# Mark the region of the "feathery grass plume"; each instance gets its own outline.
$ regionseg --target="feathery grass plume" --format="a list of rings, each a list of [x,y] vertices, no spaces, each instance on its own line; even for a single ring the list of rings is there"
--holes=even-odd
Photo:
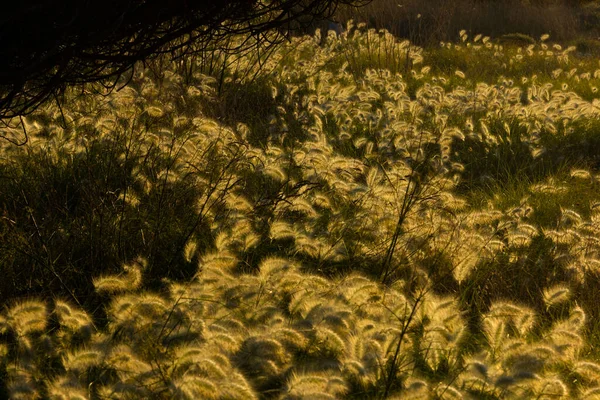
[[[171,371],[172,376],[177,377],[181,377],[190,374],[205,376],[213,381],[226,379],[228,370],[231,367],[227,357],[211,357],[210,350],[204,347],[196,347],[192,345],[178,348],[174,351],[174,362]]]
[[[532,238],[529,236],[524,234],[516,233],[510,233],[505,237],[508,241],[508,245],[511,247],[518,248],[527,248],[531,244]]]
[[[209,331],[217,333],[227,333],[231,335],[240,335],[241,338],[249,335],[249,330],[242,320],[233,318],[231,312],[221,303],[215,313],[209,314],[212,318],[212,320],[208,326]]]
[[[550,377],[545,379],[535,380],[531,382],[532,389],[532,398],[544,399],[569,398],[570,394],[568,389],[564,382],[558,377]]]
[[[374,188],[378,186],[381,182],[381,178],[382,176],[379,171],[379,167],[372,167],[370,168],[369,168],[367,173],[365,177],[367,186],[370,188]]]
[[[370,302],[364,302],[361,304],[355,304],[356,309],[354,311],[357,317],[356,323],[357,329],[359,328],[362,323],[366,324],[368,326],[375,322],[383,322],[388,321],[390,312],[388,307],[387,309],[384,302],[385,298],[381,300]]]
[[[392,394],[387,398],[390,400],[427,400],[431,398],[432,394],[430,391],[431,389],[426,381],[413,377],[407,377],[404,382],[404,389],[400,393],[396,394]]]
[[[252,233],[248,233],[250,234],[245,235],[241,247],[243,252],[247,252],[251,249],[255,247],[260,243],[261,239],[261,238],[258,234]]]
[[[492,254],[493,256],[505,250],[506,248],[506,243],[500,240],[496,240],[494,239],[489,241],[488,241],[486,245],[485,244],[485,249],[489,250]]]
[[[485,210],[481,211],[476,211],[468,213],[468,218],[467,222],[471,225],[475,226],[477,225],[481,225],[483,226],[494,223],[494,221],[499,221],[503,217],[503,213],[497,210]]]
[[[189,240],[186,244],[184,248],[184,258],[188,263],[191,262],[196,252],[197,247],[197,243],[193,240]]]
[[[218,253],[219,252],[226,252],[231,244],[232,240],[231,239],[231,233],[223,230],[223,231],[218,232],[215,238],[214,245]]]
[[[487,380],[489,376],[494,372],[490,370],[490,366],[485,362],[487,360],[483,360],[477,358],[465,359],[465,365],[467,365],[469,374],[472,374],[478,378],[482,378]]]
[[[87,400],[89,395],[89,391],[73,382],[69,378],[62,377],[48,384],[48,394],[50,399],[55,400]]]
[[[286,210],[293,211],[304,214],[305,218],[318,218],[319,214],[315,210],[310,202],[305,199],[300,197],[297,197],[290,200],[290,203],[287,204]]]
[[[313,205],[324,209],[332,209],[333,205],[331,199],[325,194],[318,192],[312,192],[313,199],[312,201]]]
[[[298,265],[295,263],[283,258],[277,257],[269,257],[262,260],[259,267],[259,272],[261,276],[268,276],[281,275],[289,273],[294,273],[298,271]]]
[[[579,375],[585,379],[590,382],[599,382],[600,378],[600,365],[596,363],[588,361],[577,361],[573,366],[573,372]]]
[[[228,288],[223,286],[220,296],[221,300],[227,308],[241,310],[251,305],[256,309],[256,308],[264,306],[267,301],[263,288],[260,287],[259,278],[255,276],[248,276],[243,282]]]
[[[363,333],[357,334],[349,334],[346,341],[346,347],[344,357],[342,361],[345,372],[351,376],[353,380],[357,382],[364,388],[375,383],[381,362],[383,361],[383,357],[381,345],[376,341],[368,339]]]
[[[462,328],[460,333],[454,332],[449,332],[446,328],[439,327],[428,327],[426,332],[423,337],[419,342],[420,350],[424,360],[428,367],[433,371],[438,371],[444,368],[448,365],[455,365],[460,355],[460,349],[458,345],[461,336]]]
[[[568,322],[574,329],[578,331],[583,328],[584,325],[586,320],[586,315],[583,309],[579,306],[574,306],[571,310],[569,315]]]
[[[575,326],[567,321],[559,321],[553,325],[550,331],[545,338],[556,351],[556,357],[560,356],[566,360],[573,359],[577,357],[584,344],[584,341],[578,330],[574,330]]]
[[[443,192],[438,195],[440,199],[443,203],[443,207],[444,207],[452,211],[456,212],[464,210],[467,205],[467,201],[449,192]]]
[[[221,275],[224,277],[231,274],[233,270],[237,265],[239,261],[237,257],[232,253],[228,251],[219,251],[206,254],[201,257],[199,261],[199,264],[202,276],[206,275],[207,279],[209,275],[214,277]]]
[[[529,385],[524,385],[522,386],[518,385],[519,379],[514,377],[510,375],[503,374],[498,377],[494,382],[494,386],[502,388],[502,393],[506,392],[510,389],[512,389],[511,392],[516,398],[521,398],[531,396],[531,389]]]
[[[288,379],[285,389],[285,395],[281,398],[290,400],[299,398],[324,399],[334,399],[339,398],[347,393],[349,388],[342,377],[332,372],[302,373],[293,372]]]
[[[289,351],[305,350],[309,342],[306,337],[297,330],[289,328],[284,327],[280,327],[275,329],[270,330],[269,333],[271,335]]]
[[[95,329],[92,319],[86,312],[65,301],[60,300],[56,300],[54,306],[54,313],[57,317],[58,321],[61,326],[61,329],[69,331],[69,332],[83,334],[84,338],[89,338],[91,336]]]
[[[446,400],[459,399],[463,399],[464,397],[461,391],[450,384],[446,383],[440,383],[435,390],[435,397],[441,399]]]
[[[137,295],[129,297],[133,300],[133,305],[131,309],[131,312],[145,318],[148,317],[158,317],[162,316],[167,312],[172,312],[172,309],[164,298],[149,292],[147,292]],[[127,296],[122,296],[127,298],[126,305],[128,302]],[[118,311],[125,311],[123,308]]]
[[[506,323],[502,319],[498,318],[485,318],[483,322],[483,327],[486,338],[488,345],[492,351],[492,354],[496,354],[503,346],[507,338],[506,329]]]
[[[516,231],[521,233],[531,238],[535,237],[539,232],[538,228],[530,224],[523,223],[519,223],[516,228]]]
[[[7,361],[8,363],[8,359],[10,348],[9,350],[9,345],[5,343],[0,343],[0,365],[4,365]]]
[[[9,376],[6,383],[6,386],[10,399],[19,400],[23,400],[38,399],[42,398],[41,392],[36,378],[24,370],[12,375],[9,370]]]
[[[545,147],[541,146],[533,147],[535,146],[530,146],[530,150],[531,156],[535,159],[537,159],[546,153],[546,151],[547,151]],[[541,193],[542,191],[543,193],[546,187],[545,185],[535,185],[536,188],[540,188]]]
[[[113,294],[131,291],[138,289],[142,280],[142,271],[145,266],[145,261],[141,259],[131,264],[127,264],[123,265],[124,273],[125,274],[100,276],[93,279],[93,283],[95,288],[98,293],[104,293]]]
[[[25,336],[37,332],[44,331],[47,325],[48,313],[46,305],[42,302],[34,300],[26,300],[13,304],[7,311],[4,326],[8,327],[12,330],[19,336]]]
[[[275,257],[269,257],[261,261],[259,274],[260,282],[258,290],[258,296],[268,296],[264,298],[267,302],[274,301],[278,301],[287,302],[287,297],[298,291],[298,283],[302,281],[305,277],[299,272],[299,267],[294,263],[286,259]]]
[[[283,239],[290,238],[295,239],[298,235],[298,233],[292,225],[286,222],[282,221],[276,221],[271,224],[270,233],[270,237],[274,239]]]
[[[593,258],[582,257],[576,260],[575,260],[568,264],[566,268],[571,271],[575,273],[575,277],[579,282],[583,283],[587,272],[591,272],[594,273],[600,270],[600,260]]]
[[[201,299],[206,295],[204,288],[197,280],[193,281],[188,283],[170,282],[169,287],[169,298],[171,302],[177,302],[189,310],[196,310],[197,315],[203,315],[204,305]]]
[[[547,308],[550,308],[554,306],[565,302],[569,300],[571,295],[570,288],[566,285],[562,284],[558,284],[548,288],[544,290],[543,297]]]
[[[294,247],[297,252],[305,255],[314,259],[321,260],[326,260],[328,255],[332,254],[332,248],[326,243],[322,243],[323,238],[315,238],[305,234],[297,233],[295,237],[295,245]]]
[[[497,399],[502,398],[502,394],[506,391],[498,387],[493,384],[493,381],[488,381],[488,380],[473,376],[469,376],[461,379],[457,384],[455,384],[475,398],[485,398],[487,397]]]
[[[597,240],[597,236],[600,232],[598,225],[592,220],[594,213],[594,208],[597,207],[600,203],[590,202],[589,208],[592,210],[592,215],[590,218],[590,220],[582,223],[578,226],[578,230],[580,230],[584,236],[588,237],[590,236]],[[599,242],[591,240],[596,244]]]
[[[261,292],[259,291],[256,297],[256,301],[252,298],[248,297],[248,300],[255,302],[253,309],[256,311],[252,314],[248,315],[247,319],[249,324],[263,324],[270,326],[273,324],[277,324],[284,319],[280,305],[274,303],[281,298],[279,297],[272,297],[268,296],[269,292]]]
[[[514,333],[523,337],[529,333],[535,323],[535,312],[527,307],[522,307],[506,302],[496,302],[491,306],[489,311],[485,315],[485,320],[494,320],[501,321],[506,324],[509,329],[514,329]]]
[[[513,377],[518,378],[522,376],[530,376],[525,374],[535,374],[541,372],[547,364],[555,360],[557,353],[550,347],[534,343],[530,345],[519,344],[505,350],[501,355],[502,365],[505,371],[509,372]]]
[[[230,192],[225,199],[228,207],[234,210],[238,211],[242,213],[247,213],[253,211],[253,206],[248,199],[243,196],[234,194]]]
[[[585,255],[591,255],[592,252],[597,252],[600,248],[600,238],[596,236],[596,229],[592,224],[584,223],[578,226],[578,232],[582,233],[580,246],[578,246]],[[587,231],[591,231],[591,234],[587,234],[586,230]]]
[[[140,204],[140,200],[135,194],[130,191],[126,193],[124,193],[118,198],[125,204],[126,204],[131,207],[136,207]]]
[[[595,202],[590,205],[592,212],[590,217],[590,221],[595,224],[600,223],[600,200],[599,202]]]
[[[202,338],[205,331],[205,322],[200,317],[190,318],[190,314],[186,312],[182,312],[181,308],[177,305],[177,309],[174,308],[173,318],[169,319],[168,315],[165,322],[163,322],[160,330],[157,335],[163,345],[169,348],[183,344],[199,340]]]
[[[243,335],[237,332],[233,333],[227,332],[225,328],[217,329],[215,324],[211,324],[205,335],[207,342],[211,346],[215,348],[219,348],[222,353],[232,355],[239,351],[243,339]]]
[[[585,390],[583,390],[580,397],[581,399],[592,400],[599,400],[600,398],[600,386],[598,386]]]
[[[568,209],[564,209],[563,210],[561,206],[561,214],[560,227],[569,227],[576,226],[583,222],[583,219],[580,214],[573,210]]]
[[[542,229],[544,235],[554,241],[558,245],[569,245],[573,244],[575,238],[571,231],[563,231],[565,230],[560,231],[548,229]]]
[[[337,290],[340,296],[348,303],[359,307],[368,302],[378,302],[381,298],[381,289],[378,284],[361,275],[355,273],[343,278],[337,288]]]
[[[259,336],[251,336],[244,340],[239,350],[234,356],[234,361],[237,367],[239,368],[256,383],[260,386],[272,378],[279,375],[288,369],[292,360],[291,356],[282,344],[278,341],[269,337]]]
[[[570,177],[575,178],[587,180],[589,180],[593,177],[589,171],[581,169],[574,169],[570,171]]]
[[[346,346],[344,337],[335,330],[319,325],[314,328],[314,342],[309,345],[309,353],[332,358],[340,360],[343,356]]]
[[[293,315],[297,315],[302,318],[306,318],[311,310],[315,307],[318,307],[322,305],[324,296],[323,292],[329,286],[327,281],[321,277],[313,276],[309,276],[294,293],[292,293],[288,308],[289,313]]]
[[[191,375],[186,375],[179,378],[172,380],[170,390],[171,398],[179,400],[186,400],[205,399],[209,400],[214,399],[216,400],[222,398],[219,387],[209,379],[207,378]]]
[[[223,383],[220,387],[221,394],[223,399],[240,400],[254,400],[259,398],[257,392],[256,394],[251,385],[247,382],[244,376],[240,373],[234,373],[230,375],[230,379]]]
[[[152,117],[157,118],[163,117],[164,113],[163,109],[157,106],[150,106],[152,107],[148,107],[144,110]]]
[[[80,374],[85,372],[90,368],[100,365],[102,361],[102,356],[101,351],[84,348],[67,353],[62,359],[64,367],[68,371]]]
[[[460,283],[464,281],[475,268],[480,260],[480,254],[473,251],[471,251],[465,255],[466,254],[458,254],[456,255],[458,259],[452,270],[453,276],[456,281]],[[485,245],[481,244],[480,250],[481,249],[485,248]],[[474,247],[470,246],[471,250]]]
[[[441,366],[447,363],[451,365],[455,363],[459,354],[459,343],[463,336],[464,326],[455,298],[439,298],[429,295],[423,302],[418,312],[422,323],[422,336],[418,341],[422,355],[425,361],[434,372]]]
[[[105,359],[106,365],[116,371],[119,378],[124,383],[129,382],[143,388],[143,384],[141,380],[142,376],[149,378],[154,374],[158,374],[158,371],[154,371],[152,365],[139,358],[132,350],[132,348],[124,344],[121,344],[113,347]]]
[[[287,175],[283,168],[279,165],[267,165],[264,169],[265,174],[273,179],[278,182],[285,182],[287,179]]]
[[[329,298],[326,304],[321,301],[312,301],[310,309],[305,315],[304,318],[313,325],[318,325],[324,323],[333,328],[339,331],[347,332],[349,330],[355,319],[351,308],[345,303],[335,298]],[[327,297],[321,297],[326,300],[329,296]]]
[[[122,295],[113,299],[108,309],[110,317],[110,331],[113,335],[129,339],[134,343],[141,344],[153,337],[161,332],[164,325],[163,320],[170,314],[172,314],[172,309],[162,297],[148,293],[142,293],[138,295]]]

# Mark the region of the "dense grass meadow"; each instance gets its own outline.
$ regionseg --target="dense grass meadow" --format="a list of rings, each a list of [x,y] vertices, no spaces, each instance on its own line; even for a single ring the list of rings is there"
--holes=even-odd
[[[168,56],[140,66],[110,93],[95,87],[68,90],[65,96],[2,128],[0,159],[0,297],[5,300],[0,320],[0,398],[40,399],[600,399],[600,60],[544,35],[527,44],[507,43],[463,31],[453,40],[426,49],[381,31],[350,23],[342,34],[316,32],[270,48],[258,46],[240,56],[214,52],[170,61]]]

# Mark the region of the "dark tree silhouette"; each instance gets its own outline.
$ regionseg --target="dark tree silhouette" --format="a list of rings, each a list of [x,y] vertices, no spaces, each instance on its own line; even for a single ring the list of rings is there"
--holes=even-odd
[[[315,18],[328,17],[339,4],[364,4],[369,0],[33,0],[11,1],[3,10],[0,20],[0,120],[28,114],[46,100],[61,93],[67,86],[95,82],[114,82],[137,62],[167,52],[183,55],[193,51],[200,51],[207,46],[229,42],[223,39],[238,34],[266,38],[265,33],[278,28],[300,27]]]

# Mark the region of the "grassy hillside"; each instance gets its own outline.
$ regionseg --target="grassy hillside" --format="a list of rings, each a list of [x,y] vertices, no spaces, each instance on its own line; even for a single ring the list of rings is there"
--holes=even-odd
[[[384,31],[366,30],[361,24],[343,33],[302,37],[266,52],[263,48],[237,57],[218,53],[170,62],[159,60],[142,68],[110,95],[93,90],[68,92],[60,106],[52,103],[2,129],[0,251],[0,296],[8,301],[0,317],[1,397],[22,398],[330,399],[335,398],[380,399],[552,399],[600,399],[600,309],[596,298],[600,288],[600,101],[600,63],[570,47],[552,43],[544,36],[522,47],[460,32],[460,41],[425,50]]]

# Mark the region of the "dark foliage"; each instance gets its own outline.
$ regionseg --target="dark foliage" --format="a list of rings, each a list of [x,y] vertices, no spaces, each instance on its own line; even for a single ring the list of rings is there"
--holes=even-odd
[[[208,46],[222,47],[232,51],[241,51],[247,43],[237,44],[232,48],[227,38],[239,34],[277,41],[284,38],[283,34],[267,39],[265,33],[274,29],[284,30],[297,29],[318,17],[328,17],[339,4],[358,4],[366,0],[118,0],[86,1],[64,0],[31,0],[14,2],[4,7],[0,23],[0,57],[3,61],[0,67],[0,120],[30,113],[44,101],[57,96],[69,85],[97,82],[116,82],[119,77],[130,71],[136,62],[146,60],[156,55],[166,53],[181,57],[192,52],[200,52]]]

